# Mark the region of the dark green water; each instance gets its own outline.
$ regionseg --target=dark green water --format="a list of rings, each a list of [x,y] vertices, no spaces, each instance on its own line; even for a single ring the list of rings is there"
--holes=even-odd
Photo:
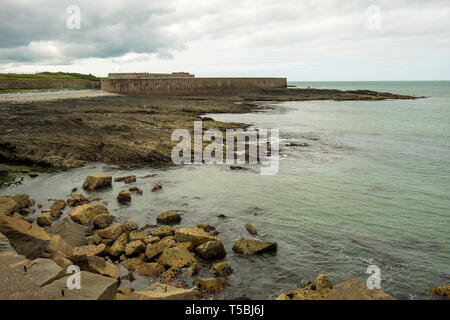
[[[244,115],[223,114],[211,116],[218,120],[246,122],[262,128],[280,128],[282,158],[279,173],[274,176],[260,176],[256,167],[248,171],[232,171],[226,166],[190,166],[165,170],[145,169],[125,171],[99,165],[63,172],[43,174],[34,180],[27,178],[23,185],[8,188],[1,193],[23,192],[42,202],[49,198],[66,198],[74,186],[80,186],[87,174],[102,171],[115,176],[132,173],[138,176],[137,185],[145,191],[142,197],[135,196],[130,206],[118,205],[114,198],[123,185],[115,183],[112,189],[88,194],[108,200],[109,211],[121,219],[131,219],[142,225],[156,222],[157,213],[171,209],[180,210],[183,218],[180,226],[192,226],[198,223],[209,223],[216,226],[228,252],[227,259],[235,270],[230,279],[231,286],[218,297],[234,298],[245,294],[251,298],[273,298],[281,292],[298,287],[302,280],[313,280],[318,273],[326,273],[334,283],[356,277],[365,282],[367,265],[376,264],[381,268],[382,289],[400,299],[429,299],[424,290],[450,282],[450,82],[393,82],[315,83],[295,83],[302,87],[350,89],[367,89],[431,97],[415,101],[347,102],[320,101],[312,102],[290,102],[278,104],[269,112]],[[244,226],[249,220],[259,232],[259,239],[278,241],[278,253],[247,257],[234,254],[230,248],[237,238],[248,235]],[[159,193],[149,192],[154,183],[162,183],[165,189]],[[286,142],[306,142],[308,147],[285,147]],[[141,279],[133,284],[137,289],[150,281]],[[217,214],[226,214],[226,219],[218,219]],[[156,177],[142,178],[155,172]]]

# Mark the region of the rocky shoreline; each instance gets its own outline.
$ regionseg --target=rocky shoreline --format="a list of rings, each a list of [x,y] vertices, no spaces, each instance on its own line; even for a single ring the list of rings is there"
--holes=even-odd
[[[89,199],[77,190],[81,188],[86,191],[103,190],[113,183],[119,183],[124,185],[116,200],[130,202],[143,193],[140,189],[131,185],[136,181],[136,176],[114,177],[104,174],[95,174],[87,176],[83,185],[73,188],[71,197],[67,199],[52,199],[52,204],[48,210],[25,194],[0,195],[0,266],[4,268],[3,277],[8,277],[0,282],[1,299],[104,299],[108,300],[209,299],[228,286],[227,277],[238,270],[233,270],[226,260],[227,251],[232,250],[237,254],[254,255],[277,250],[277,243],[255,240],[257,230],[249,223],[242,227],[248,230],[248,237],[238,239],[231,248],[225,248],[215,227],[208,224],[200,224],[187,228],[176,227],[181,220],[179,213],[170,209],[158,215],[154,225],[139,226],[131,221],[119,221],[107,210],[107,204],[98,198]],[[333,285],[326,275],[319,275],[314,283],[309,283],[296,290],[279,295],[277,300],[327,300],[394,299],[382,290],[369,290],[365,283],[352,279]],[[66,287],[71,274],[66,271],[74,264],[80,269],[81,289],[72,291]],[[150,279],[152,283],[144,290],[134,290],[132,284],[136,275]],[[431,293],[448,297],[448,286],[431,289]],[[33,293],[26,291],[18,291],[14,286],[34,288]],[[27,217],[33,213],[39,213],[35,219]],[[152,192],[161,192],[162,188],[156,188]]]
[[[261,110],[260,101],[300,101],[323,100],[349,101],[356,100],[375,101],[389,99],[417,99],[415,97],[363,90],[351,91],[307,89],[278,89],[238,95],[186,97],[110,96],[76,99],[28,102],[1,102],[0,107],[0,125],[3,130],[0,139],[0,162],[11,162],[56,167],[77,167],[92,162],[98,162],[122,166],[163,165],[171,165],[171,151],[175,143],[170,140],[173,130],[182,128],[192,131],[194,121],[202,120],[204,130],[215,128],[223,132],[227,129],[246,128],[247,124],[218,122],[201,116],[208,113],[247,113]]]

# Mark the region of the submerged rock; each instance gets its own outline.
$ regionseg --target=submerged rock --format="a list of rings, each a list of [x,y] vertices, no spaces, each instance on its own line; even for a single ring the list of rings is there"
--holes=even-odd
[[[450,285],[446,285],[442,286],[438,286],[431,289],[427,290],[427,292],[433,294],[440,295],[449,299],[450,299]]]
[[[118,195],[117,197],[117,201],[121,203],[126,203],[131,202],[131,192],[128,190],[121,190]]]
[[[256,229],[252,226],[250,222],[248,222],[245,226],[246,230],[251,234],[253,235],[257,235],[258,233]]]
[[[172,224],[177,223],[181,221],[181,216],[175,211],[174,211],[170,210],[172,211],[167,211],[160,214],[157,218],[157,223],[166,224]]]
[[[114,178],[114,181],[117,182],[122,182],[129,183],[136,182],[136,176],[132,175],[129,176],[119,177]]]
[[[233,251],[247,255],[250,255],[258,253],[262,253],[272,251],[276,251],[277,249],[277,243],[272,242],[268,242],[250,239],[240,238],[242,239],[237,240],[233,246]]]
[[[155,192],[162,189],[163,188],[161,184],[156,184],[152,187],[151,191],[154,192]]]
[[[93,175],[88,175],[85,180],[83,184],[83,189],[92,190],[99,189],[105,187],[111,186],[112,181],[112,177],[108,175],[104,174],[95,174]]]
[[[212,265],[211,269],[213,273],[219,276],[223,276],[225,277],[231,275],[233,271],[230,265],[226,262],[220,262],[213,265]]]

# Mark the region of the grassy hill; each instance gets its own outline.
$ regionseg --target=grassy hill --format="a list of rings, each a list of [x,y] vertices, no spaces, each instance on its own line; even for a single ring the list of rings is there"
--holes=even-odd
[[[41,72],[43,73],[29,74],[0,74],[0,82],[3,81],[72,81],[74,80],[97,81],[101,79],[91,74],[87,75],[78,73],[52,72]]]

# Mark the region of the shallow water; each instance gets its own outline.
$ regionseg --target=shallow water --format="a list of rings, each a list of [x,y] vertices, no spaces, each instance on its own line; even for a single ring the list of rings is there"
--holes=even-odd
[[[110,212],[121,220],[130,219],[141,225],[156,223],[156,215],[165,210],[179,210],[182,215],[182,226],[192,226],[199,223],[208,223],[217,227],[228,253],[227,259],[235,271],[230,278],[231,287],[217,297],[234,298],[245,295],[254,299],[274,298],[278,293],[298,287],[303,280],[313,280],[318,273],[326,273],[334,283],[352,278],[367,280],[366,268],[372,263],[381,267],[382,289],[400,299],[431,298],[424,292],[430,287],[450,283],[450,193],[450,82],[418,82],[380,83],[297,83],[303,87],[350,89],[368,89],[431,97],[415,101],[347,102],[321,101],[279,103],[271,111],[242,115],[231,114],[207,115],[218,120],[248,122],[259,128],[280,128],[282,158],[279,173],[273,176],[261,176],[256,165],[245,171],[232,171],[226,166],[189,166],[166,169],[143,169],[127,171],[107,166],[97,165],[63,172],[45,173],[34,179],[26,178],[23,184],[3,189],[1,193],[22,192],[49,206],[48,198],[67,198],[74,186],[80,187],[86,175],[102,171],[116,176],[134,173],[138,178],[136,185],[145,191],[143,196],[134,196],[130,206],[117,205],[115,197],[124,184],[115,182],[111,189],[88,193],[92,197],[98,196],[107,201]],[[259,232],[258,239],[278,241],[278,253],[247,257],[234,254],[231,248],[236,238],[249,236],[244,227],[249,220]],[[308,147],[286,147],[287,142],[305,142]],[[162,192],[152,193],[151,188],[156,182],[164,185]],[[137,288],[145,287],[149,280],[134,282]],[[226,219],[217,218],[218,214],[226,214]],[[143,178],[151,173],[157,176]],[[208,274],[205,267],[202,274]]]

